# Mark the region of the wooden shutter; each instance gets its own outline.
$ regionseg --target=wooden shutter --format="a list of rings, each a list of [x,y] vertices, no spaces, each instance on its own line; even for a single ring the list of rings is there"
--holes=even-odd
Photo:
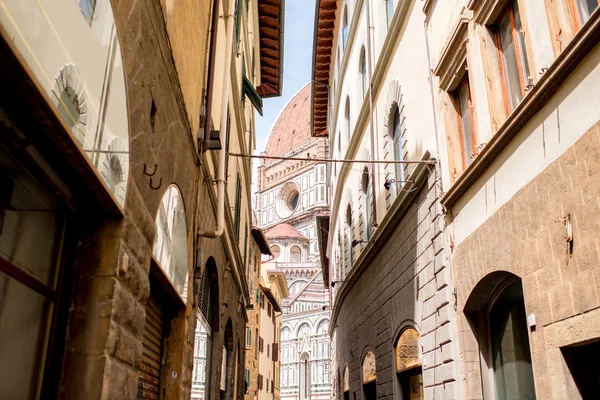
[[[271,392],[274,393],[274,380],[272,380],[271,383]]]
[[[163,337],[164,319],[163,310],[159,302],[151,294],[146,307],[146,317],[143,336],[143,355],[139,370],[137,399],[145,399],[158,400],[159,396],[161,371],[161,363],[163,347]]]
[[[272,360],[276,362],[279,361],[278,358],[278,343],[273,343],[272,346]]]

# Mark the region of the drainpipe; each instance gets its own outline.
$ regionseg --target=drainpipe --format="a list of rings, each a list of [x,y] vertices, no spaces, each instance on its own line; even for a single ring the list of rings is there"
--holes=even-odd
[[[375,146],[375,135],[374,128],[373,107],[372,80],[372,58],[371,35],[371,30],[373,26],[371,22],[370,9],[370,1],[366,0],[367,37],[367,71],[369,83],[369,88],[368,92],[369,100],[369,104],[370,122],[369,120],[370,132],[371,160],[374,160],[376,151]],[[377,219],[377,203],[375,177],[377,175],[375,172],[375,164],[371,162],[371,171],[372,177],[371,181],[372,199],[372,212],[373,210],[372,218],[374,226],[378,226]]]
[[[224,70],[221,111],[220,132],[221,149],[219,152],[219,159],[217,177],[217,221],[215,231],[201,231],[197,234],[201,237],[215,238],[219,237],[223,234],[224,228],[225,188],[225,167],[226,153],[224,143],[227,123],[229,92],[231,84],[231,66],[235,16],[235,0],[229,0],[229,8],[228,12],[225,16],[227,23]]]
[[[424,30],[426,49],[430,88],[430,94],[432,105],[433,120],[436,143],[436,151],[437,151],[435,167],[436,181],[436,197],[438,200],[442,197],[443,189],[440,160],[441,160],[439,131],[438,127],[436,106],[435,101],[433,81],[433,76],[431,63],[430,48],[427,29],[428,25],[427,19],[424,20]]]
[[[206,103],[204,129],[204,135],[201,146],[202,152],[205,152],[209,146],[211,125],[210,121],[210,117],[212,110],[212,100],[214,76],[217,38],[218,34],[219,10],[219,0],[213,0],[212,12],[211,31],[208,67],[206,91],[207,100]]]

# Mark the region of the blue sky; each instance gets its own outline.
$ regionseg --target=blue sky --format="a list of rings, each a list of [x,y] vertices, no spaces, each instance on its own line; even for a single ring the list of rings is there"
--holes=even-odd
[[[270,129],[281,111],[292,97],[311,79],[315,0],[286,0],[284,35],[284,60],[283,93],[281,97],[270,99],[265,99],[263,103],[263,117],[256,113],[256,133],[257,139],[255,155],[264,150]],[[254,163],[255,168],[260,163],[256,159]],[[253,180],[256,182],[256,175]]]

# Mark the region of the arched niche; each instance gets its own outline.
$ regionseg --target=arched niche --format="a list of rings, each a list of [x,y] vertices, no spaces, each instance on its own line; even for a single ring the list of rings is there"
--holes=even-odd
[[[182,196],[177,186],[171,185],[166,191],[161,200],[155,221],[156,229],[156,234],[153,246],[153,256],[177,292],[185,302],[187,301],[188,283],[188,254],[187,235],[186,216]]]
[[[4,1],[0,26],[12,38],[20,38],[13,43],[35,78],[45,90],[63,123],[66,130],[104,182],[120,207],[124,205],[129,172],[129,133],[126,89],[120,45],[111,0],[89,0],[46,2],[34,0]]]
[[[369,350],[365,355],[362,364],[362,381],[363,385],[376,381],[376,358],[373,352]]]
[[[410,327],[403,331],[398,340],[395,347],[396,373],[400,373],[413,368],[421,366],[421,362],[419,350],[419,343],[420,335],[414,328]]]

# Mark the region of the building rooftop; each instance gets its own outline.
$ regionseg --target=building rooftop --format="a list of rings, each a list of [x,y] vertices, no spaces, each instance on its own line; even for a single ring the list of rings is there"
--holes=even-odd
[[[265,235],[268,238],[291,238],[306,239],[297,229],[292,226],[288,224],[283,223],[275,226],[267,231]]]

